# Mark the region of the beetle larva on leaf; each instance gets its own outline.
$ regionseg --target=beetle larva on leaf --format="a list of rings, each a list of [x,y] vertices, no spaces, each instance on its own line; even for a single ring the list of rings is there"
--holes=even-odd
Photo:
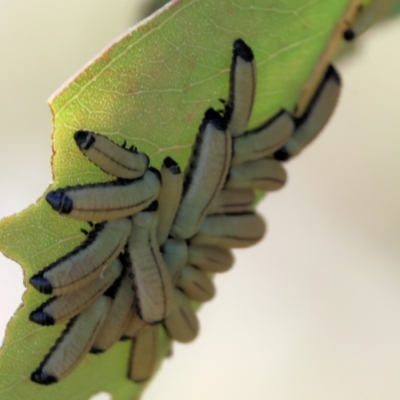
[[[211,272],[224,272],[230,269],[234,262],[234,257],[232,253],[229,249],[219,247],[203,245],[190,244],[189,249],[188,264],[193,265],[206,271]]]
[[[100,223],[95,225],[93,230],[89,233],[87,239],[83,243],[73,250],[43,269],[38,273],[31,277],[30,282],[37,290],[45,294],[62,295],[80,289],[94,280],[113,262],[122,250],[127,240],[131,227],[131,221],[128,219],[119,219]]]
[[[97,333],[98,332],[111,304],[111,299],[102,295],[93,305],[71,320],[55,344],[44,358],[40,365],[31,375],[31,381],[45,385],[53,384],[64,378],[75,369],[90,349]]]
[[[128,149],[118,145],[105,136],[87,131],[81,130],[74,133],[74,138],[77,145],[82,152],[88,159],[105,172],[117,177],[127,179],[135,179],[141,177],[145,172],[149,164],[149,158],[146,154],[138,152],[134,149]]]
[[[168,157],[164,159],[164,161],[161,170],[162,184],[158,200],[159,204],[158,215],[157,236],[157,240],[160,246],[165,242],[170,232],[172,224],[180,202],[183,188],[183,175],[179,166],[172,158]]]
[[[239,39],[234,42],[233,49],[233,56],[231,65],[229,97],[225,106],[225,116],[227,123],[227,129],[233,137],[241,135],[246,131],[248,122],[252,111],[255,96],[256,82],[256,67],[253,52],[243,40]]]
[[[286,172],[280,162],[274,159],[267,158],[263,159],[250,161],[231,167],[228,179],[225,185],[226,188],[239,189],[249,189],[268,191],[273,191],[278,190],[285,184],[287,177]]]
[[[264,221],[257,213],[250,212],[239,214],[220,214],[210,215],[205,218],[201,227],[197,234],[191,240],[191,244],[202,245],[207,245],[230,248],[242,248],[252,246],[262,239],[266,230],[266,226]]]
[[[134,295],[132,287],[132,282],[128,275],[124,274],[119,282],[117,282],[115,287],[112,286],[104,295],[109,296],[112,300],[112,304],[98,333],[97,334],[91,350],[92,353],[100,353],[105,351],[118,341],[127,327],[134,312],[133,307],[134,299]]]
[[[259,159],[272,155],[277,150],[283,146],[289,139],[292,135],[295,127],[292,116],[286,111],[282,110],[277,114],[262,125],[254,130],[246,131],[243,135],[233,139],[233,153],[231,165],[234,165],[242,163],[247,161]]]
[[[254,190],[250,189],[227,189],[223,188],[219,193],[212,203],[208,211],[209,214],[228,213],[240,213],[249,210],[253,204],[255,200],[255,194]]]
[[[180,289],[175,289],[175,302],[176,306],[164,323],[164,327],[173,340],[183,343],[189,342],[195,339],[199,332],[199,322],[196,314],[191,306],[190,302],[185,294]]]
[[[226,127],[223,119],[215,110],[209,108],[206,112],[194,145],[191,158],[185,178],[182,198],[172,227],[171,234],[175,237],[183,239],[189,238],[195,234],[208,210],[212,202],[222,187],[226,179],[231,159],[231,139],[230,134],[226,131]]]
[[[156,238],[157,214],[158,202],[154,201],[147,209],[136,215],[132,219],[132,227],[127,248],[127,257],[132,270],[135,289],[135,306],[140,317],[148,324],[154,324],[162,322],[170,313],[173,305],[173,287],[172,282],[158,245]]]
[[[183,290],[187,297],[195,301],[201,302],[205,302],[210,300],[214,297],[215,293],[215,286],[213,282],[207,274],[203,271],[190,265],[186,265],[182,270],[177,283],[177,287]]]
[[[65,295],[51,298],[41,305],[30,314],[29,319],[33,322],[43,325],[52,325],[60,323],[72,318],[93,304],[113,283],[121,273],[122,269],[122,264],[117,258],[104,272],[101,276],[82,288]]]
[[[160,173],[155,169],[149,168],[141,178],[132,180],[119,179],[111,182],[91,184],[72,186],[49,192],[46,196],[46,200],[54,210],[71,218],[86,221],[100,221],[127,217],[141,211],[157,198],[160,188]]]
[[[137,334],[132,342],[129,373],[129,378],[133,381],[137,383],[145,382],[151,377],[156,365],[158,350],[158,326],[144,326]]]
[[[173,283],[175,284],[178,277],[182,269],[186,263],[188,258],[188,246],[185,240],[180,239],[169,238],[165,242],[162,248],[162,253],[164,261],[167,267]]]
[[[273,155],[278,160],[285,161],[299,154],[321,131],[333,113],[337,103],[340,94],[341,82],[339,75],[333,66],[329,66],[320,84],[303,115],[295,120],[295,130],[292,136],[286,144]]]

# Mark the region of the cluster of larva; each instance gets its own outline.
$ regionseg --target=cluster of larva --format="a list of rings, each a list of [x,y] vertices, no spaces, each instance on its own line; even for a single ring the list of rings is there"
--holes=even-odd
[[[54,210],[71,218],[89,222],[92,228],[85,241],[76,248],[31,277],[30,282],[39,292],[53,296],[29,314],[31,321],[45,326],[68,322],[66,328],[35,371],[31,375],[31,381],[45,385],[57,382],[74,370],[86,354],[104,352],[121,339],[132,339],[128,377],[136,382],[143,382],[151,377],[157,359],[158,331],[161,325],[173,341],[190,342],[199,332],[199,323],[191,302],[207,302],[216,292],[210,274],[227,271],[233,264],[232,248],[243,248],[253,245],[263,237],[266,228],[263,219],[252,210],[257,190],[274,191],[285,185],[286,173],[280,162],[297,154],[317,135],[333,111],[339,94],[340,81],[333,67],[329,67],[305,114],[299,119],[283,110],[256,129],[246,130],[255,98],[256,66],[252,50],[239,38],[234,43],[229,95],[222,113],[210,109],[206,111],[193,148],[191,158],[185,174],[171,157],[166,158],[160,171],[149,166],[149,157],[133,148],[118,145],[102,135],[85,131],[75,132],[74,139],[81,152],[94,164],[117,179],[111,182],[67,187],[49,192],[45,198]]]

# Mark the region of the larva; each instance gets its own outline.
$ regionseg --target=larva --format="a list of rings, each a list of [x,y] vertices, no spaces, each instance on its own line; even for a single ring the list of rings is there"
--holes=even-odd
[[[103,295],[108,296],[113,300],[101,328],[97,334],[91,350],[92,353],[100,353],[105,351],[118,341],[127,327],[134,312],[133,308],[134,296],[132,286],[132,281],[125,273],[115,287],[112,287]]]
[[[215,293],[215,287],[213,281],[209,278],[205,272],[190,265],[186,265],[181,272],[177,283],[177,287],[183,290],[186,295],[191,299],[195,301],[201,302],[205,302],[210,300],[214,297]]]
[[[340,93],[341,83],[340,78],[333,66],[329,66],[321,82],[305,112],[300,118],[295,119],[295,130],[292,136],[286,144],[273,155],[278,160],[284,161],[297,155],[319,134],[333,113],[337,103]]]
[[[191,244],[202,245],[207,245],[228,248],[242,248],[252,246],[262,239],[266,230],[266,226],[263,220],[258,214],[250,212],[239,214],[219,214],[207,216],[204,220],[197,234],[191,240]]]
[[[43,325],[52,325],[60,323],[72,318],[93,304],[113,283],[121,273],[122,269],[122,265],[118,258],[105,271],[102,275],[84,287],[68,294],[52,298],[42,304],[30,314],[29,319],[33,322]]]
[[[164,161],[161,170],[162,184],[158,200],[159,204],[158,215],[157,236],[157,240],[160,246],[165,242],[169,234],[176,213],[180,202],[183,188],[183,175],[179,166],[172,158],[168,157]]]
[[[30,282],[37,290],[45,294],[62,295],[80,289],[94,280],[111,264],[122,250],[127,240],[131,227],[131,222],[127,219],[119,219],[96,224],[83,243],[73,250],[43,269],[38,273],[31,277]]]
[[[188,263],[209,272],[224,272],[230,269],[234,262],[234,258],[232,253],[229,249],[206,245],[200,245],[192,244],[189,246]]]
[[[50,191],[46,196],[46,200],[54,210],[71,218],[79,220],[90,221],[98,221],[122,218],[132,215],[144,209],[153,201],[157,198],[160,188],[160,173],[155,169],[149,168],[141,178],[133,180],[125,180],[119,179],[113,182],[79,185]]]
[[[169,238],[165,242],[162,248],[162,253],[164,261],[167,267],[173,283],[175,284],[178,277],[182,269],[186,263],[188,258],[188,246],[185,240],[180,239]]]
[[[53,347],[52,347],[39,366],[31,375],[31,381],[41,384],[46,385],[55,383],[66,377],[70,373],[74,370],[87,353],[90,348],[111,304],[111,299],[102,295],[93,305],[71,320],[62,334]]]
[[[132,342],[129,373],[129,377],[133,382],[139,383],[147,381],[151,376],[155,368],[158,352],[158,326],[144,326],[137,334]]]
[[[165,319],[171,311],[173,302],[173,289],[172,282],[158,246],[156,238],[157,214],[158,202],[154,201],[147,209],[136,215],[132,218],[132,227],[130,236],[128,240],[127,254],[132,271],[135,290],[136,309],[139,315],[146,323],[151,324],[159,323]]]
[[[233,139],[233,154],[231,164],[234,165],[249,161],[263,158],[271,155],[285,144],[293,134],[294,128],[294,122],[292,117],[287,111],[281,111],[258,128],[246,132],[241,136]]]
[[[173,340],[183,343],[187,343],[195,339],[199,332],[199,322],[196,314],[193,310],[187,297],[181,290],[175,288],[175,299],[176,307],[164,322],[164,327]]]
[[[145,172],[149,164],[149,158],[146,154],[138,152],[136,149],[128,149],[118,145],[105,136],[88,131],[80,130],[74,134],[75,141],[78,147],[88,159],[105,172],[120,178],[129,179],[135,179],[141,177]]]
[[[232,137],[240,136],[246,131],[248,123],[252,110],[255,97],[256,81],[256,67],[253,53],[243,40],[239,39],[234,42],[233,49],[233,55],[230,74],[230,83],[229,96],[226,104],[224,113],[227,123],[227,128]]]
[[[208,109],[199,130],[192,154],[188,169],[186,173],[182,198],[172,227],[171,234],[175,237],[183,239],[187,239],[194,235],[200,225],[210,206],[225,182],[229,167],[231,158],[231,136],[227,133],[225,124],[221,116],[212,109]]]
[[[286,171],[285,170],[279,161],[268,158],[258,160],[250,161],[231,167],[228,180],[225,185],[226,188],[231,189],[248,189],[268,191],[274,191],[280,189],[285,184],[287,177]]]
[[[217,196],[212,203],[208,211],[209,214],[228,213],[240,213],[246,211],[248,211],[253,204],[255,200],[255,194],[254,190],[250,189],[228,189],[224,188],[219,192]]]

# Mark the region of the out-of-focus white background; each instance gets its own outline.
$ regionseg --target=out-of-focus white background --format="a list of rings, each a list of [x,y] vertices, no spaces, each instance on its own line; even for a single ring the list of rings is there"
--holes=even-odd
[[[166,361],[144,396],[144,400],[240,400],[334,400],[400,399],[400,158],[399,64],[400,20],[395,20],[372,30],[359,40],[356,52],[337,64],[344,82],[342,97],[333,119],[323,134],[310,149],[288,164],[289,181],[285,189],[267,197],[259,209],[269,222],[269,233],[263,242],[254,248],[237,252],[237,261],[233,270],[216,278],[218,294],[215,300],[203,307],[199,314],[202,327],[200,337],[191,345],[175,345],[173,357]],[[135,6],[146,1],[128,0],[111,1],[88,0],[17,2],[10,0],[1,0],[0,23],[0,218],[20,211],[38,198],[51,181],[50,165],[52,121],[46,101],[50,94],[112,40],[135,21]],[[21,268],[0,254],[0,332],[17,307],[23,290]]]

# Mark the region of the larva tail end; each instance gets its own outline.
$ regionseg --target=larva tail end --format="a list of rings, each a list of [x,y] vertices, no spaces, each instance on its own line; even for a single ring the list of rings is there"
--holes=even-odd
[[[58,380],[55,376],[48,374],[45,372],[40,368],[39,368],[31,374],[31,381],[43,385],[48,385],[53,384],[58,382]]]
[[[41,309],[38,309],[32,312],[31,312],[29,316],[29,320],[40,325],[45,326],[50,326],[55,324],[55,320],[54,319],[51,315],[47,313],[42,311]]]
[[[29,281],[32,286],[40,292],[44,294],[52,294],[52,290],[53,290],[51,283],[39,273],[39,274],[32,276]]]
[[[279,161],[287,161],[289,160],[291,156],[283,146],[281,149],[277,150],[274,154],[274,158]]]
[[[236,39],[233,46],[234,52],[235,57],[239,56],[240,57],[247,62],[252,62],[254,58],[254,55],[250,47],[241,39]]]

